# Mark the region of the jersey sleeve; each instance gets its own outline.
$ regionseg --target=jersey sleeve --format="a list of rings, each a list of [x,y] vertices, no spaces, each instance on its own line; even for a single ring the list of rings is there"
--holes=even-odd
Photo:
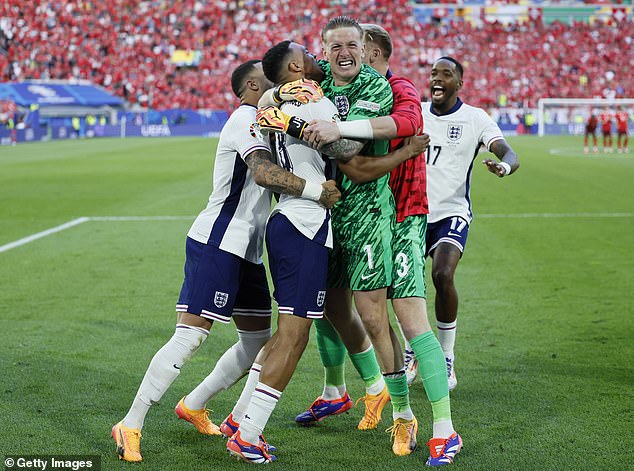
[[[479,131],[478,136],[478,140],[489,150],[492,142],[504,138],[502,133],[499,127],[484,110],[478,109],[475,118],[476,129]]]
[[[423,128],[423,124],[420,95],[412,82],[407,79],[400,77],[394,77],[390,82],[393,94],[393,109],[390,115],[394,120],[397,127],[398,137],[408,137],[414,135],[418,130]]]
[[[249,113],[240,113],[231,124],[231,143],[243,160],[250,154],[256,150],[263,150],[271,152],[269,143],[255,127],[254,116]]]

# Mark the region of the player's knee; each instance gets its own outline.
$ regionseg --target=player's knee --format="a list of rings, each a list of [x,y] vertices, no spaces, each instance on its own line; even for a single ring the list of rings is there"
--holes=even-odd
[[[182,324],[177,324],[176,330],[172,338],[175,345],[181,350],[184,361],[189,359],[199,348],[207,337],[209,332],[201,328],[189,326]]]
[[[435,287],[440,288],[452,286],[454,282],[454,271],[452,267],[446,265],[444,266],[434,267],[432,271],[432,276],[433,282]]]
[[[255,331],[248,331],[238,330],[239,341],[235,345],[239,352],[239,360],[242,366],[248,368],[253,362],[261,349],[271,337],[271,328],[267,329]]]

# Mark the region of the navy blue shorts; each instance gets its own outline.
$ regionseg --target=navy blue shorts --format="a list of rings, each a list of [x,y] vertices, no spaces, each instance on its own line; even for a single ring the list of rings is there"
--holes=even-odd
[[[300,233],[284,215],[277,213],[270,218],[266,230],[266,240],[269,262],[274,288],[274,297],[278,305],[278,314],[288,314],[311,319],[319,319],[323,317],[328,267],[328,248],[309,239]]]
[[[427,225],[426,242],[427,249],[425,256],[429,256],[440,243],[448,243],[455,246],[463,253],[466,245],[469,228],[469,223],[461,217],[457,216],[452,216]]]
[[[185,276],[178,302],[175,311],[199,315],[209,320],[229,323],[232,315],[244,315],[260,317],[271,317],[271,300],[264,265],[252,263],[212,245],[204,244],[188,237],[186,243],[186,251]]]

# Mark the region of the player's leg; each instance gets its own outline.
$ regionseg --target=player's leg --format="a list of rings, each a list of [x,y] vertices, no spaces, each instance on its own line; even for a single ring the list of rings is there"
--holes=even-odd
[[[395,233],[395,262],[394,281],[390,294],[395,313],[402,327],[404,337],[409,340],[420,367],[421,378],[432,407],[433,417],[433,437],[446,439],[454,433],[451,417],[448,383],[444,354],[428,320],[426,302],[425,261],[424,257],[426,236],[426,216],[413,216],[398,224]],[[412,440],[407,434],[407,422],[397,420],[394,427],[401,435],[400,446],[404,450],[408,442],[415,444],[415,434]]]
[[[275,288],[274,296],[278,304],[278,328],[274,337],[267,342],[268,352],[262,363],[259,379],[240,425],[237,433],[229,440],[227,447],[232,453],[250,461],[256,448],[260,454],[257,460],[271,461],[271,456],[259,445],[261,434],[283,391],[290,380],[298,362],[307,345],[312,319],[320,319],[323,315],[328,264],[328,255],[327,248],[303,236],[282,214],[278,213],[271,218],[267,225],[267,246],[272,278]]]
[[[223,354],[216,364],[212,372],[195,389],[179,402],[176,408],[176,412],[179,417],[193,423],[201,433],[207,433],[213,427],[205,409],[207,402],[219,392],[232,386],[249,371],[258,353],[271,336],[271,329],[270,325],[271,313],[270,296],[264,266],[242,261],[242,268],[239,281],[239,288],[233,313],[233,318],[237,328],[238,336],[238,341]]]
[[[589,131],[587,128],[584,135],[584,153],[586,153],[587,154],[589,150],[588,147],[588,143]]]
[[[593,151],[594,153],[598,153],[598,145],[597,140],[596,131],[594,131],[592,132],[593,146]]]
[[[365,396],[366,412],[358,427],[360,429],[369,429],[377,426],[383,409],[389,400],[392,385],[396,384],[389,375],[397,374],[403,367],[402,350],[397,336],[392,330],[388,320],[386,296],[392,277],[392,242],[393,220],[388,217],[371,216],[366,220],[347,224],[342,232],[342,245],[347,264],[346,269],[357,309],[362,320],[366,331],[371,341],[387,387],[378,394]],[[402,394],[401,389],[395,389],[394,394]]]
[[[140,449],[138,439],[147,413],[152,405],[158,403],[169,387],[178,376],[183,365],[195,353],[207,336],[213,320],[229,323],[235,298],[240,270],[240,258],[206,244],[200,243],[188,238],[186,245],[185,277],[177,305],[178,318],[175,333],[168,341],[153,357],[130,408],[124,419],[113,427],[113,437],[117,443],[117,449],[121,458],[128,461],[141,461]],[[214,305],[214,296],[219,300]],[[215,426],[214,433],[220,433]],[[217,275],[223,273],[222,278]]]
[[[469,227],[467,221],[459,217],[450,217],[429,225],[427,236],[427,246],[432,257],[432,279],[436,290],[435,303],[435,312],[437,324],[438,339],[445,355],[449,380],[449,387],[451,391],[456,387],[457,381],[455,374],[454,363],[455,356],[454,350],[457,325],[458,303],[458,294],[454,281],[455,272],[467,242]]]

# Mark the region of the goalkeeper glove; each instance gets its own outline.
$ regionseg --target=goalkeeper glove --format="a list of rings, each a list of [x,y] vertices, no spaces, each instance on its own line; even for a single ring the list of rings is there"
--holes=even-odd
[[[308,124],[307,122],[294,116],[290,116],[273,106],[266,106],[268,107],[258,108],[256,115],[257,124],[262,132],[271,132],[286,133],[289,135],[298,139],[302,139],[304,129],[305,129]]]
[[[281,103],[283,101],[298,101],[303,104],[319,101],[324,95],[322,90],[318,83],[314,81],[306,79],[302,79],[286,83],[275,87],[273,94],[273,98],[277,103]]]

